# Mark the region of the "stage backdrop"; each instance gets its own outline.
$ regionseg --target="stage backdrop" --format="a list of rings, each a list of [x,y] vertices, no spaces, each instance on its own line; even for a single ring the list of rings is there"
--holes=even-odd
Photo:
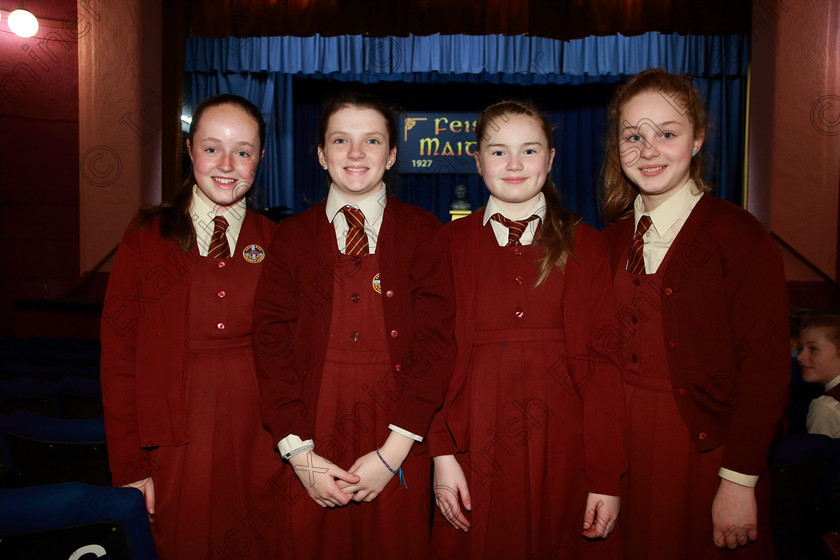
[[[262,207],[285,206],[298,213],[326,195],[326,179],[313,154],[321,100],[339,87],[362,83],[405,112],[404,118],[429,118],[433,121],[415,121],[415,127],[434,125],[435,115],[463,122],[459,131],[450,131],[455,144],[449,143],[454,154],[461,142],[457,165],[433,164],[420,155],[421,146],[401,137],[399,198],[426,208],[447,221],[454,185],[465,184],[474,209],[487,199],[469,154],[471,138],[465,124],[485,106],[505,98],[528,99],[538,104],[555,126],[556,159],[552,173],[567,206],[591,224],[600,226],[597,190],[606,104],[618,82],[646,68],[657,67],[692,76],[710,110],[711,124],[704,147],[708,165],[707,179],[715,185],[715,194],[738,204],[742,203],[748,41],[745,35],[686,36],[651,33],[633,37],[611,36],[564,41],[522,36],[488,36],[442,35],[374,38],[362,36],[233,38],[217,39],[192,38],[187,41],[185,67],[189,95],[185,95],[185,114],[205,97],[226,91],[243,95],[258,104],[268,123],[266,155],[257,180],[262,189]],[[447,148],[440,142],[439,155]]]
[[[431,174],[459,174],[470,173],[475,170],[474,156],[478,147],[474,130],[479,113],[425,112],[412,111],[401,115],[398,128],[401,132],[399,143],[399,172],[404,173]]]

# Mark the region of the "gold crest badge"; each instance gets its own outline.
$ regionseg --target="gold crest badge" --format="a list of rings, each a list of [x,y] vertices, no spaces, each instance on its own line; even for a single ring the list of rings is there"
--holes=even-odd
[[[250,263],[255,264],[259,263],[263,261],[265,257],[265,252],[261,246],[254,244],[245,247],[242,254],[245,260]]]

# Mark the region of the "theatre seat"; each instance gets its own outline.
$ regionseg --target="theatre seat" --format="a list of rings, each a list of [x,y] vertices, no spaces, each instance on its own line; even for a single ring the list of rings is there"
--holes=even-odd
[[[90,558],[101,557],[113,560],[154,560],[156,556],[142,494],[134,488],[116,488],[76,483],[59,484],[0,490],[0,558],[7,560],[66,560],[70,558]]]
[[[104,414],[102,399],[101,386],[98,379],[79,377],[68,377],[59,381],[56,386],[56,393],[62,418],[73,419],[101,418]]]
[[[105,441],[104,422],[103,418],[74,420],[51,418],[26,411],[17,411],[0,419],[11,468],[20,485],[51,484],[61,482],[85,482],[93,484],[111,485]]]
[[[0,378],[0,414],[6,414],[20,410],[25,410],[47,416],[56,416],[58,402],[55,384],[40,378],[32,377],[18,377],[14,378]]]

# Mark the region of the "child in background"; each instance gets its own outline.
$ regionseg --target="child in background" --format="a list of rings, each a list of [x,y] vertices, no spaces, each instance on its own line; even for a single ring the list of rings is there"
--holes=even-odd
[[[477,168],[491,194],[487,206],[464,218],[445,225],[442,232],[449,245],[456,287],[456,364],[443,409],[436,415],[429,438],[434,464],[434,493],[442,519],[432,527],[435,557],[462,560],[525,558],[622,558],[619,537],[593,542],[610,536],[620,511],[619,488],[625,460],[622,447],[624,407],[620,371],[615,360],[615,316],[607,247],[601,235],[563,207],[549,173],[555,156],[552,126],[531,104],[508,100],[486,108],[477,121]]]
[[[810,405],[806,422],[808,433],[824,434],[834,438],[840,438],[840,352],[840,316],[824,314],[807,318],[799,336],[800,349],[797,359],[802,370],[803,381],[822,384],[825,388],[825,394],[813,400]]]

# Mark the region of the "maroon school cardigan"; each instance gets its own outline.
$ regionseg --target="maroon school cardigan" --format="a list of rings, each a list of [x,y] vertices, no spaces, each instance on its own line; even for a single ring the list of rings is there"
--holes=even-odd
[[[661,293],[664,340],[657,342],[665,345],[674,397],[681,416],[700,452],[726,444],[721,467],[749,475],[761,475],[786,401],[790,367],[787,295],[781,255],[768,233],[756,219],[742,208],[705,193],[691,213],[671,247],[663,264]],[[603,231],[611,247],[613,271],[624,267],[634,232],[634,220],[628,216]],[[628,318],[635,313],[634,306],[647,303],[618,302],[620,320],[626,328],[633,328]]]
[[[159,233],[159,218],[140,228],[130,227],[121,241],[107,287],[101,323],[102,352],[100,365],[109,460],[114,485],[120,485],[142,480],[156,469],[140,448],[186,444],[189,439],[186,424],[186,387],[187,327],[189,319],[190,283],[189,264],[201,258],[195,244],[185,255],[176,242],[162,238]],[[259,264],[242,263],[241,247],[254,243],[265,248],[277,230],[277,225],[258,214],[248,210],[239,235],[238,250],[228,261],[236,260],[245,265],[247,274],[253,274],[274,259],[269,251]]]
[[[326,217],[324,201],[309,210],[284,221],[270,249],[277,257],[265,267],[257,292],[254,313],[255,358],[260,389],[263,420],[277,442],[291,433],[305,440],[313,438],[321,376],[330,332],[333,284],[345,274],[353,274],[356,268],[353,264],[341,266],[334,227]],[[426,434],[433,414],[442,402],[444,388],[451,373],[454,350],[452,331],[454,308],[452,278],[447,253],[439,247],[439,222],[433,215],[415,206],[402,203],[394,197],[388,197],[376,248],[379,259],[384,322],[382,331],[387,340],[392,367],[372,391],[387,391],[396,402],[383,421],[422,436]]]

